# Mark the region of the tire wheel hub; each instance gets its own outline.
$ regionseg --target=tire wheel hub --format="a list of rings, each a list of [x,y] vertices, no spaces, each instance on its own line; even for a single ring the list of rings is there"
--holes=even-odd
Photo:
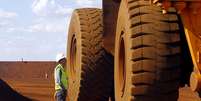
[[[119,62],[118,66],[119,70],[119,82],[121,94],[121,97],[125,96],[124,95],[125,89],[126,77],[126,73],[125,58],[125,49],[124,40],[122,36],[120,42],[119,57]]]

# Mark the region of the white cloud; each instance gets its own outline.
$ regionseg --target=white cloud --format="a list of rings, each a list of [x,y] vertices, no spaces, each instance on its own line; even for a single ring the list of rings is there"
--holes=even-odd
[[[37,23],[32,25],[27,28],[27,31],[30,32],[46,32],[50,33],[59,32],[65,32],[66,28],[67,27],[63,26],[65,24],[59,23],[61,24],[54,22],[55,23],[51,23],[41,22],[42,23]]]
[[[34,0],[31,7],[34,14],[35,14],[40,18],[36,18],[39,19],[32,22],[35,23],[25,29],[29,32],[65,32],[69,29],[68,28],[70,17],[72,13],[75,8],[92,7],[100,7],[101,5],[101,1],[99,0],[75,0],[67,2],[68,1],[62,0]]]
[[[65,19],[53,20],[52,18],[51,20],[49,19],[40,18],[35,20],[34,19],[33,23],[27,26],[19,26],[13,25],[7,22],[1,22],[0,20],[0,31],[6,32],[8,33],[17,32],[21,32],[36,33],[63,33],[67,31],[68,30],[67,27],[68,29],[69,20]]]
[[[102,0],[75,0],[76,4],[80,7],[94,7],[98,8],[96,7],[101,8],[102,4],[101,6],[102,2]]]
[[[5,32],[10,32],[14,31],[14,28],[13,27],[15,24],[16,19],[15,18],[19,15],[17,13],[9,11],[6,11],[0,8],[0,31]]]
[[[31,5],[27,2],[19,3],[21,5],[15,5],[17,8],[21,8],[22,11],[13,12],[4,10],[1,10],[0,6],[0,38],[1,36],[0,45],[2,48],[0,51],[1,57],[0,55],[0,60],[17,60],[23,58],[27,60],[53,60],[54,56],[57,52],[65,51],[66,48],[67,32],[72,11],[76,8],[91,7],[101,7],[102,0],[29,0],[32,2]],[[13,4],[3,9],[13,9]],[[24,7],[28,7],[27,6],[31,6],[31,11],[28,9],[24,10]],[[34,13],[37,16],[33,16]],[[19,15],[23,17],[18,17]]]
[[[36,15],[41,16],[50,16],[48,17],[53,16],[63,16],[67,14],[70,14],[73,10],[72,8],[66,7],[59,4],[58,1],[54,0],[34,0],[33,4],[32,5],[32,10]]]
[[[7,19],[1,19],[0,17],[0,31],[6,32],[10,32],[14,31],[14,27],[13,29],[14,25],[14,21]]]
[[[1,9],[0,10],[0,18],[13,18],[18,16],[17,13],[13,12],[5,11]]]
[[[10,27],[12,28],[8,28],[7,27],[6,32],[12,32],[16,31],[16,28],[14,28]]]
[[[35,25],[31,25],[28,29],[28,31],[33,32],[60,32],[61,30],[62,29],[55,26],[56,25],[48,24],[33,24]]]
[[[47,5],[48,0],[35,0],[32,5],[32,11],[37,14],[43,14],[43,9],[45,9]]]
[[[9,26],[11,23],[7,21],[3,20],[0,20],[0,27]]]
[[[93,1],[95,0],[76,0],[76,3],[79,5],[84,5],[91,6],[95,3]]]
[[[71,8],[65,8],[61,7],[55,11],[56,14],[61,15],[71,14],[73,11],[73,9]]]

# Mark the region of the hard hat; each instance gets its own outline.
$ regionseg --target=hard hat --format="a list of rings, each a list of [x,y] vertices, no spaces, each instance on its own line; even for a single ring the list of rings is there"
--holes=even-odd
[[[60,54],[57,54],[56,58],[56,62],[59,62],[60,60],[65,58],[65,55],[62,53],[58,53]]]

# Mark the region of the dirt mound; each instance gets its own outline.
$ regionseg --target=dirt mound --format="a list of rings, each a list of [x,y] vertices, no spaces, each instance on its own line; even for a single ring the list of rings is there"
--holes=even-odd
[[[22,61],[24,62],[16,61],[6,61],[4,62],[0,62],[0,76],[1,78],[5,78],[15,80],[22,80],[24,81],[29,80],[34,78],[38,78],[43,79],[47,76],[44,75],[46,75],[49,77],[46,79],[51,80],[53,80],[53,74],[54,68],[56,64],[55,62],[51,61],[47,62],[49,61]]]
[[[25,96],[31,99],[42,101],[53,101],[54,99],[54,79],[53,81],[54,76],[53,74],[56,63],[53,61],[0,61],[0,76],[1,80],[0,87],[0,101],[30,101],[28,100],[19,100],[17,95],[20,95]],[[14,93],[10,95],[9,93],[5,93],[7,92],[12,92]],[[3,92],[1,92],[1,89],[4,88]],[[10,85],[9,86],[7,85],[6,87],[6,83]],[[12,90],[11,88],[12,86]]]
[[[26,97],[21,95],[17,92],[12,89],[7,83],[0,79],[0,90],[1,88],[0,95],[0,100],[3,101],[34,101]]]

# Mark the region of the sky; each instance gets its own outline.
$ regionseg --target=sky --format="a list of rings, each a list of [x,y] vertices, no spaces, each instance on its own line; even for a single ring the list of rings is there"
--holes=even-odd
[[[0,0],[0,61],[22,61],[22,57],[24,61],[54,61],[56,54],[61,52],[66,54],[67,39],[68,29],[69,24],[73,10],[77,8],[92,7],[101,8],[102,4],[101,0]]]

